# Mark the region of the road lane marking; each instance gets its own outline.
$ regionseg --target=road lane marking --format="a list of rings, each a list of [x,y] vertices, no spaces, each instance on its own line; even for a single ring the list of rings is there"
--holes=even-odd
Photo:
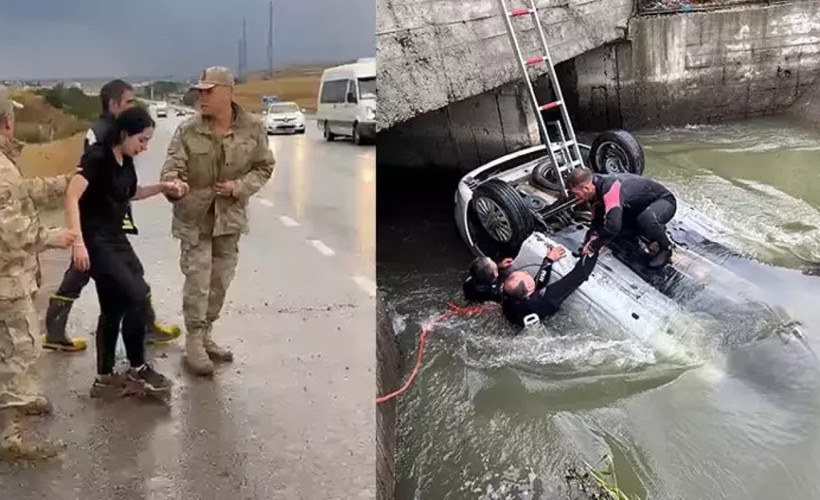
[[[355,283],[364,291],[371,297],[376,297],[376,284],[371,280],[361,275],[357,275],[352,278]]]
[[[280,221],[286,226],[289,227],[294,227],[299,226],[299,223],[289,217],[282,215],[284,216],[279,216]]]
[[[326,256],[331,256],[335,255],[335,251],[328,247],[324,243],[319,240],[313,239],[309,239],[310,244],[315,248],[321,253]]]
[[[261,204],[267,207],[273,207],[274,205],[274,203],[266,199],[262,198],[257,198],[257,201]]]

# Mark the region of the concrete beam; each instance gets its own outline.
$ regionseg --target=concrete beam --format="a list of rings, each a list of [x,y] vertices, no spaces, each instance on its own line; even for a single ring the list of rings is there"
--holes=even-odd
[[[377,27],[379,102],[378,130],[386,129],[420,115],[523,79],[505,29],[497,0],[380,0],[377,4]],[[628,21],[634,10],[634,0],[535,0],[552,56],[556,64],[624,36]],[[529,18],[518,18],[516,23],[525,57],[540,54],[536,30]],[[524,7],[523,0],[509,0],[511,8]],[[544,75],[541,70],[532,76]]]

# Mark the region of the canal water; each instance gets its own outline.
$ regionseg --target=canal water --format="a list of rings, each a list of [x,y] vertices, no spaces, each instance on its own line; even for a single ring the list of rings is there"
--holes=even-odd
[[[820,137],[781,118],[769,118],[730,124],[673,128],[635,133],[646,150],[646,175],[659,179],[715,222],[721,243],[751,259],[735,262],[767,293],[767,299],[804,323],[808,346],[767,334],[721,351],[697,351],[698,363],[681,365],[657,356],[651,345],[611,332],[610,327],[567,308],[536,330],[515,337],[498,312],[451,318],[430,333],[422,367],[412,387],[400,400],[398,499],[565,499],[567,469],[586,462],[594,466],[602,456],[612,457],[619,486],[629,494],[655,499],[820,499],[820,363],[813,352],[820,349],[820,244]],[[453,220],[453,195],[459,175],[438,170],[380,171],[378,181],[377,269],[380,289],[386,294],[399,340],[409,364],[415,355],[420,325],[443,311],[447,301],[461,302],[460,287],[471,257],[457,234]],[[732,333],[733,325],[716,325],[694,333],[707,340],[720,339]]]

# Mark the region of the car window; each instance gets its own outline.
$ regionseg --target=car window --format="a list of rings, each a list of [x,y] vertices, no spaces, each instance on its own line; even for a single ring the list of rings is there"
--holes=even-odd
[[[358,97],[358,93],[356,85],[356,80],[348,80],[348,84],[346,89],[345,102],[354,103],[358,102],[357,95]],[[347,98],[350,93],[354,96],[353,100],[348,100]]]
[[[325,81],[323,85],[320,100],[323,103],[341,103],[345,102],[347,86],[347,79],[343,80],[333,80]]]
[[[297,112],[301,109],[294,103],[280,103],[278,104],[272,104],[268,106],[268,113],[290,113]]]
[[[359,94],[360,99],[377,99],[376,77],[369,77],[367,78],[361,78],[358,80]]]

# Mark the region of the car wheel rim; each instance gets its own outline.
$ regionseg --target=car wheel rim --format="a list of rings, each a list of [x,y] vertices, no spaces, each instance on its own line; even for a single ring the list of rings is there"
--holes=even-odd
[[[604,172],[610,174],[625,173],[629,173],[629,161],[626,153],[620,145],[610,141],[604,141],[600,146],[596,152],[596,162],[599,167],[603,167]]]
[[[512,236],[512,230],[510,222],[506,215],[499,205],[492,200],[481,197],[476,199],[475,207],[479,220],[486,231],[496,240],[500,242],[508,242]]]

